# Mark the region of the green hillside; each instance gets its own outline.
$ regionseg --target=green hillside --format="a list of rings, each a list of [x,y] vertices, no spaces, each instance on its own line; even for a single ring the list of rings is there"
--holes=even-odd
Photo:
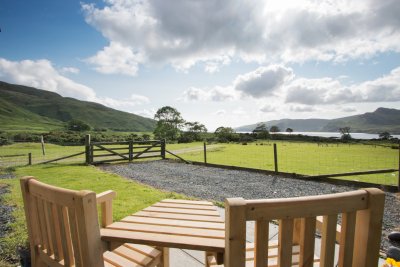
[[[350,127],[352,132],[374,133],[377,134],[386,131],[392,134],[400,134],[400,110],[384,108],[378,108],[376,111],[363,114],[340,118],[330,120],[324,119],[288,119],[276,120],[264,122],[268,128],[274,125],[278,126],[284,132],[287,128],[291,128],[295,131],[304,132],[337,132],[339,128],[346,127]],[[236,131],[249,132],[253,130],[258,124],[252,124],[250,125],[242,126],[235,129]]]
[[[115,131],[132,131],[139,132],[152,131],[155,126],[155,121],[151,119],[146,118],[133,114],[109,108],[97,103],[89,102],[61,96],[55,93],[30,87],[16,85],[0,82],[0,130],[26,130],[45,131],[62,128],[66,121],[77,119],[85,122],[93,128],[114,130]]]

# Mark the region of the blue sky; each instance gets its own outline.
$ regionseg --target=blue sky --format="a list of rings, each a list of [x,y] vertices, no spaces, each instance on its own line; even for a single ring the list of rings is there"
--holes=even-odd
[[[152,118],[157,109],[165,105],[176,107],[187,121],[200,121],[211,131],[220,126],[236,126],[283,118],[333,118],[374,111],[377,107],[400,108],[400,1],[393,0],[316,1],[312,0],[250,1],[245,0],[223,1],[122,0],[92,1],[52,0],[31,1],[25,0],[3,0],[0,4],[0,80],[40,88],[83,100],[94,101],[113,108]]]

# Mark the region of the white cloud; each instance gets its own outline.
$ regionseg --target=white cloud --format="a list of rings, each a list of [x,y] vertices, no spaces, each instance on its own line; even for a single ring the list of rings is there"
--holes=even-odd
[[[64,74],[72,73],[73,74],[77,74],[81,71],[77,68],[71,67],[65,67],[61,68],[60,72]]]
[[[390,51],[400,52],[400,4],[398,0],[320,1],[308,0],[296,1],[282,0],[278,2],[274,0],[237,0],[228,4],[219,0],[199,1],[182,1],[162,0],[145,1],[107,0],[105,6],[100,8],[92,4],[82,4],[86,21],[104,35],[111,44],[89,60],[103,73],[121,73],[129,75],[136,73],[140,64],[149,64],[158,63],[167,64],[184,71],[198,63],[204,63],[206,72],[217,72],[220,65],[227,64],[236,57],[248,62],[257,62],[265,64],[282,61],[287,62],[300,62],[308,60],[333,61],[343,61],[352,58],[369,57],[378,53]],[[128,56],[123,58],[110,56],[115,54]]]
[[[87,59],[85,61],[96,66],[95,68],[98,72],[106,74],[124,74],[130,76],[136,76],[138,69],[138,64],[143,60],[143,56],[138,53],[134,53],[131,48],[122,45],[116,42],[111,42],[111,44],[100,51],[94,56]]]
[[[400,66],[389,73],[389,74],[374,80],[361,83],[350,86],[344,86],[340,81],[331,78],[311,79],[300,78],[293,81],[287,88],[286,103],[296,103],[308,105],[327,104],[355,103],[378,102],[395,102],[400,101]]]
[[[138,110],[134,111],[134,114],[138,114],[137,115],[149,118],[154,118],[154,116],[156,112],[156,110],[154,109],[145,109],[141,110]]]
[[[240,93],[236,91],[231,87],[227,87],[215,86],[214,88],[210,89],[204,89],[192,87],[184,91],[182,96],[179,100],[188,101],[212,101],[219,102],[239,99]]]
[[[242,92],[247,95],[255,97],[264,97],[273,95],[274,92],[282,87],[283,84],[293,78],[293,71],[290,69],[283,66],[277,65],[269,65],[271,66],[257,68],[256,70],[237,77],[234,82],[234,88],[237,90]]]
[[[44,59],[33,61],[34,60],[9,61],[3,58],[0,58],[0,77],[6,81],[13,83],[24,85],[59,93],[64,96],[72,97],[91,101],[95,101],[96,95],[93,89],[84,85],[75,82],[63,76],[55,69],[50,61]]]
[[[316,110],[313,106],[300,105],[296,105],[294,106],[290,106],[290,111],[295,112],[312,112]]]
[[[222,116],[226,114],[226,111],[224,110],[217,110],[214,114],[218,116]]]
[[[276,107],[268,104],[265,105],[260,108],[260,111],[264,113],[269,113],[274,112],[276,111]]]
[[[357,110],[356,108],[352,106],[347,106],[349,107],[340,107],[340,110],[344,112],[350,112],[348,113],[352,112],[356,112]]]
[[[76,82],[62,75],[55,69],[50,61],[44,59],[35,61],[31,60],[14,61],[10,61],[0,57],[0,76],[4,81],[37,88],[58,93],[63,96],[76,98],[83,100],[96,102],[111,107],[116,108],[130,106],[134,106],[147,103],[150,101],[147,97],[134,94],[127,100],[119,100],[107,97],[98,97],[92,88]]]

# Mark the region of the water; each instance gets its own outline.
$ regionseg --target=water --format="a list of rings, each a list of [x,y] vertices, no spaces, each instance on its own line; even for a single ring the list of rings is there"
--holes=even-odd
[[[310,136],[329,137],[333,137],[340,138],[341,136],[342,135],[338,132],[294,132],[290,133],[286,132],[279,132],[279,134],[287,134],[298,135],[298,134]],[[365,139],[363,140],[372,139],[379,139],[379,135],[378,134],[358,133],[350,133],[351,137],[357,139]],[[392,135],[392,137],[396,138],[400,138],[400,135]]]

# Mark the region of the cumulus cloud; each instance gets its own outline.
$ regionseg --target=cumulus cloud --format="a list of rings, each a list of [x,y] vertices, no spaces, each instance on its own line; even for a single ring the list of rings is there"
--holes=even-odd
[[[290,111],[297,112],[312,112],[316,110],[313,106],[299,105],[293,105],[295,106],[290,106]]]
[[[0,77],[5,81],[9,82],[37,88],[58,93],[63,96],[76,98],[83,100],[97,102],[107,106],[116,108],[124,106],[134,106],[150,102],[148,98],[144,96],[134,94],[127,100],[119,100],[107,97],[98,97],[93,89],[80,83],[77,83],[61,74],[60,72],[55,69],[50,61],[44,59],[35,61],[33,60],[10,61],[0,57]],[[72,72],[70,68],[68,72]]]
[[[224,110],[217,110],[214,114],[218,116],[221,116],[226,114],[226,111]]]
[[[345,86],[338,80],[330,78],[312,79],[300,78],[295,80],[288,85],[287,88],[286,103],[296,103],[308,105],[325,104],[359,103],[366,102],[393,102],[400,101],[400,67],[398,67],[390,72],[390,73],[372,81],[367,81],[350,86]]]
[[[218,0],[200,1],[186,1],[158,0],[144,1],[108,0],[104,7],[97,7],[93,4],[82,4],[86,21],[103,34],[111,44],[88,60],[102,73],[120,73],[131,75],[137,72],[138,64],[166,63],[180,70],[186,70],[198,63],[203,63],[206,72],[216,72],[222,64],[229,64],[233,58],[239,58],[245,61],[268,63],[282,60],[286,62],[300,62],[308,60],[333,61],[342,61],[351,58],[368,57],[378,53],[390,51],[400,51],[400,16],[400,4],[398,0],[332,1],[316,1],[310,0],[294,1],[256,0],[252,1],[240,0],[227,4]],[[114,53],[126,55],[126,58],[112,57]],[[107,63],[100,62],[104,58]]]
[[[73,97],[92,101],[97,97],[93,89],[84,85],[75,82],[61,75],[53,66],[50,61],[44,59],[35,61],[31,60],[14,61],[10,61],[0,57],[0,77],[6,81],[13,83],[29,86],[59,93],[64,96]]]
[[[61,68],[60,72],[64,74],[72,73],[73,74],[77,74],[81,71],[77,68],[71,67],[65,67]]]
[[[216,86],[214,88],[210,89],[204,89],[192,87],[184,91],[182,96],[179,100],[188,101],[212,101],[219,102],[239,99],[239,97],[240,93],[236,91],[231,87],[230,86],[226,87]]]
[[[96,55],[86,59],[86,63],[87,62],[94,65],[96,70],[101,73],[108,74],[123,74],[131,76],[136,76],[138,69],[138,64],[143,60],[141,55],[133,52],[131,48],[122,45],[116,42],[111,42],[111,44],[100,51]]]
[[[264,113],[268,113],[276,111],[276,107],[271,105],[267,105],[269,104],[262,106],[260,109],[260,111]]]
[[[262,97],[269,96],[273,95],[273,92],[280,88],[284,83],[293,78],[293,71],[289,68],[283,66],[277,65],[271,65],[267,67],[260,67],[253,71],[237,77],[234,82],[234,88],[237,90],[242,92],[247,95],[255,97]]]

